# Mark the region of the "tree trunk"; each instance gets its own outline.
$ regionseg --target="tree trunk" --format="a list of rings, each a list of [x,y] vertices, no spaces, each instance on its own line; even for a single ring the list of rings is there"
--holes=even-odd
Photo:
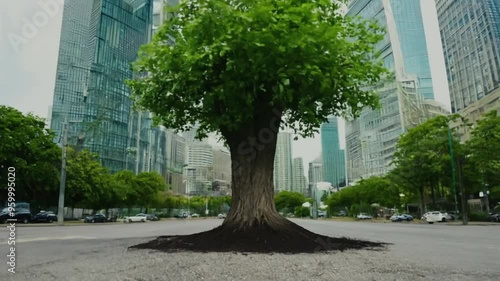
[[[227,138],[231,154],[232,166],[232,200],[230,210],[223,224],[224,227],[228,227],[232,229],[244,231],[251,228],[266,225],[275,230],[279,230],[289,222],[277,213],[274,202],[274,187],[273,182],[274,160],[276,148],[278,131],[273,128],[273,120],[270,118],[261,124],[256,125],[253,130],[246,130],[235,135],[229,135]]]
[[[421,200],[421,215],[425,214],[426,212],[425,204],[426,206],[425,197],[424,187],[420,187],[419,190],[420,195],[421,199],[420,202]]]
[[[432,205],[433,209],[436,209],[436,203],[435,190],[435,186],[434,181],[431,177],[430,182],[431,191],[432,201]]]

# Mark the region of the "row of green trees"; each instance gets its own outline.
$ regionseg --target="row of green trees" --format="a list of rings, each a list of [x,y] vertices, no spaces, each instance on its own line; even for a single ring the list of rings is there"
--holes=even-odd
[[[204,213],[208,202],[208,208],[216,212],[224,212],[224,206],[229,206],[231,197],[203,197],[197,196],[190,198],[189,202],[187,197],[173,195],[161,175],[155,172],[146,172],[135,175],[132,171],[126,170],[113,174],[100,164],[98,155],[85,150],[79,151],[68,146],[67,155],[65,205],[74,208],[102,209],[115,208],[130,208],[134,207],[164,209],[171,210],[189,207],[194,212]],[[15,167],[15,198],[17,202],[23,201],[31,203],[33,209],[45,209],[57,206],[60,182],[62,149],[53,141],[56,137],[54,132],[46,128],[44,120],[32,114],[23,114],[12,107],[0,106],[0,131],[1,135],[0,150],[0,182],[6,183],[8,179],[7,171],[9,167]],[[1,189],[0,202],[7,200],[7,189]]]
[[[419,203],[422,211],[428,206],[433,209],[455,210],[455,194],[457,197],[458,205],[462,204],[462,193],[464,201],[469,198],[478,198],[479,192],[489,190],[489,197],[491,206],[500,200],[500,117],[495,110],[484,115],[480,121],[473,126],[459,115],[441,116],[433,118],[410,130],[400,138],[393,161],[394,169],[387,175],[383,177],[374,177],[362,180],[352,187],[345,189],[333,194],[328,198],[327,203],[331,208],[350,208],[355,205],[366,205],[377,204],[388,207],[400,206],[409,203]],[[470,139],[464,143],[460,143],[460,132],[470,132]],[[461,124],[454,129],[450,129],[451,124]]]

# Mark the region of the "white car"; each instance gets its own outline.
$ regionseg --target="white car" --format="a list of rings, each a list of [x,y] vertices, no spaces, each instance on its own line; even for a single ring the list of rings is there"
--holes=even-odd
[[[358,219],[363,220],[373,219],[373,217],[365,213],[360,213],[357,217]]]
[[[427,213],[424,216],[426,221],[430,224],[432,224],[435,222],[446,222],[447,219],[446,218],[447,214],[446,213],[442,213],[438,211],[435,211]]]
[[[124,217],[124,222],[130,222],[128,223],[135,222],[146,222],[147,219],[146,216],[138,215],[134,216],[130,216]]]
[[[191,216],[192,218],[196,218],[200,217],[200,215],[196,213],[192,213]]]

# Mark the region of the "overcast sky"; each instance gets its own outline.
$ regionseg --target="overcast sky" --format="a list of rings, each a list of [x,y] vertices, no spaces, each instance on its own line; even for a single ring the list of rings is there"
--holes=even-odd
[[[0,104],[12,106],[25,113],[32,112],[37,115],[46,118],[48,113],[48,108],[52,103],[55,81],[55,77],[61,25],[62,21],[63,0],[1,0],[0,9]],[[321,143],[318,135],[316,138],[302,139],[293,142],[293,157],[303,157],[305,170],[307,172],[308,163],[316,158],[321,153]],[[49,9],[44,8],[42,3],[52,3]],[[345,146],[345,139],[341,137],[341,147]],[[341,129],[343,135],[343,125]]]

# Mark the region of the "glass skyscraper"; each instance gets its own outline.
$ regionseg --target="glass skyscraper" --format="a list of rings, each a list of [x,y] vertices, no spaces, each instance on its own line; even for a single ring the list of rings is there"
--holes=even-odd
[[[101,163],[113,172],[139,165],[148,167],[152,164],[151,149],[140,151],[135,144],[146,144],[152,141],[150,129],[151,119],[148,113],[133,112],[130,91],[125,84],[125,80],[133,78],[130,63],[136,60],[139,47],[150,40],[152,29],[153,0],[65,0],[55,90],[53,102],[50,127],[61,136],[64,119],[69,122],[68,138],[69,144],[82,148],[87,148],[100,155]],[[131,155],[138,156],[138,159],[129,159]],[[130,147],[136,147],[135,151],[130,151]],[[132,132],[140,132],[138,135]]]
[[[409,129],[438,114],[445,114],[450,106],[444,66],[444,59],[440,48],[434,47],[431,43],[435,41],[440,42],[437,20],[437,14],[434,4],[424,0],[353,0],[349,2],[347,16],[359,16],[365,19],[372,19],[387,30],[385,37],[376,47],[376,51],[380,52],[384,65],[395,74],[396,79],[369,86],[379,95],[381,110],[364,109],[357,120],[348,120],[346,126],[346,153],[349,182],[354,182],[360,179],[376,175],[382,175],[392,169],[391,164],[393,154],[400,135]],[[431,24],[434,19],[437,24]]]
[[[436,0],[441,35],[444,53],[451,100],[452,111],[456,112],[461,110],[491,93],[500,86],[500,0],[480,0],[458,1]]]
[[[330,183],[334,187],[338,188],[345,185],[345,163],[343,150],[340,150],[338,121],[337,117],[329,117],[327,123],[322,124],[320,130],[322,153],[322,170],[323,180]]]

